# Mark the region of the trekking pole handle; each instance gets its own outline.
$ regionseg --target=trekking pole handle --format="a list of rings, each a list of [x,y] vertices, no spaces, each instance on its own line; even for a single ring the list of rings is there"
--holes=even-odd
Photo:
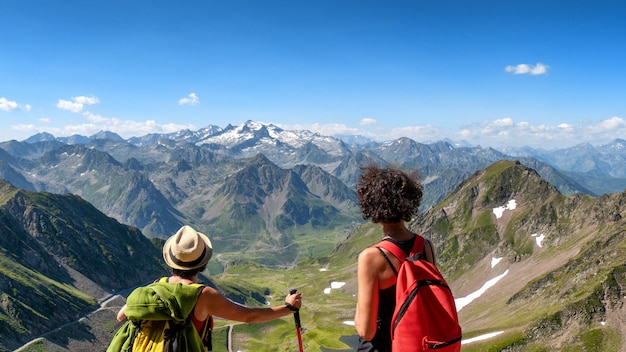
[[[299,311],[295,311],[294,314],[295,324],[297,329],[301,328],[301,324],[300,320]],[[294,294],[297,293],[297,289],[293,288],[289,291],[290,294]]]

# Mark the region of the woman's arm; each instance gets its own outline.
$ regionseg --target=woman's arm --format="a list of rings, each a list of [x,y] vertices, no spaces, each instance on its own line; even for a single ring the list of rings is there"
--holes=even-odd
[[[355,327],[360,337],[369,342],[376,335],[376,320],[378,312],[379,291],[378,274],[376,267],[377,257],[383,258],[377,249],[371,247],[364,250],[359,254],[358,261],[358,270],[357,279],[358,281],[357,302],[355,317]]]
[[[193,314],[200,320],[204,320],[209,315],[217,316],[225,319],[249,323],[259,323],[273,320],[294,313],[294,311],[283,305],[266,308],[252,308],[244,306],[232,301],[224,296],[218,291],[210,287],[204,287]],[[289,294],[285,299],[285,303],[288,303],[296,309],[301,308],[301,293]]]

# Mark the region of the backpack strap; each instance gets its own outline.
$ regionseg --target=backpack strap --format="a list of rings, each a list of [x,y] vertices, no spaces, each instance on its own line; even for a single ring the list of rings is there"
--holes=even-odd
[[[398,276],[398,274],[397,270],[387,255],[382,249],[381,247],[376,246],[376,247],[380,252],[388,263],[395,275],[396,276]]]
[[[399,260],[402,261],[406,259],[407,257],[406,253],[392,240],[382,240],[376,245],[384,256],[384,252],[380,249],[382,248],[386,249],[392,254]],[[411,251],[409,256],[421,255],[425,248],[425,240],[421,235],[416,234],[414,243]],[[391,263],[385,254],[387,260],[391,265]]]
[[[208,351],[212,351],[212,333],[214,321],[213,320],[213,316],[209,315],[205,320],[201,329],[199,332],[200,337],[201,337],[203,345],[207,348]]]

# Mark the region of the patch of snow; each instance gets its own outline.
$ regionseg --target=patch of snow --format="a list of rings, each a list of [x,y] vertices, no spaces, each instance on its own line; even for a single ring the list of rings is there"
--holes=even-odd
[[[342,287],[347,283],[344,282],[331,282],[331,288],[334,289],[338,289]]]
[[[494,268],[502,259],[502,257],[496,258],[497,257],[492,257],[491,264],[491,268]]]
[[[343,324],[353,326],[355,325],[354,321],[344,321]]]
[[[501,207],[493,208],[493,212],[496,216],[497,219],[499,219],[502,215],[506,207],[502,206]]]
[[[516,200],[509,200],[507,204],[508,205],[497,207],[492,209],[493,212],[499,220],[505,210],[514,210],[516,207]]]
[[[537,246],[542,247],[542,243],[545,238],[545,234],[537,235],[539,234],[532,234],[531,237],[536,237],[536,240]]]
[[[486,292],[489,288],[495,285],[496,283],[507,275],[509,271],[507,269],[504,273],[494,278],[489,280],[478,290],[472,293],[467,296],[461,298],[455,299],[455,303],[458,313],[462,308],[466,306]]]
[[[328,270],[327,268],[320,268],[319,270],[320,272],[324,272]]]
[[[425,185],[430,183],[438,179],[439,178],[441,177],[439,176],[428,176],[422,183]]]
[[[467,344],[478,341],[484,340],[495,337],[496,336],[504,332],[502,331],[498,331],[500,332],[495,332],[482,335],[471,338],[466,340],[464,338],[461,343],[462,344]]]
[[[326,294],[330,294],[331,290],[334,289],[338,289],[344,286],[345,284],[345,282],[340,282],[332,281],[330,287],[326,288],[325,288],[323,292]]]

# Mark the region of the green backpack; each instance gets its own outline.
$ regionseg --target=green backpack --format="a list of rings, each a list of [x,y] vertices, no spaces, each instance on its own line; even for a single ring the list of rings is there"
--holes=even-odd
[[[212,324],[211,317],[207,318],[203,331],[205,338],[200,337],[189,317],[193,311],[198,298],[204,286],[199,284],[186,285],[178,283],[169,283],[162,279],[160,281],[135,289],[127,298],[125,314],[127,319],[115,334],[106,352],[157,351],[178,352],[205,351],[205,346],[211,351],[211,327],[207,328],[207,323]]]

